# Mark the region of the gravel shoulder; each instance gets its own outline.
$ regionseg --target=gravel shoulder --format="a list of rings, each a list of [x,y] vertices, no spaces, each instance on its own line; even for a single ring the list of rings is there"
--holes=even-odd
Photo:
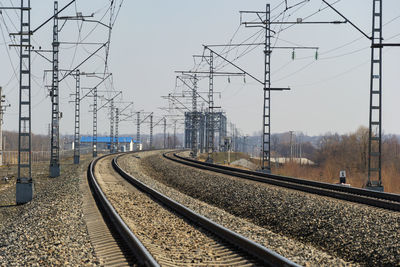
[[[261,227],[246,219],[236,216],[217,205],[208,203],[193,197],[188,193],[175,188],[164,181],[165,176],[153,171],[153,162],[148,162],[156,159],[156,166],[160,167],[160,164],[164,164],[163,159],[159,157],[159,152],[142,152],[137,154],[142,158],[140,160],[131,154],[121,157],[118,162],[121,167],[136,178],[155,189],[197,212],[226,227],[271,249],[297,263],[306,266],[356,266],[357,264],[342,260],[340,257],[330,255],[311,245],[272,231],[265,227]],[[168,167],[171,172],[171,179],[175,180],[184,181],[191,183],[193,179],[199,179],[198,174],[192,170],[186,170],[186,176],[182,174],[178,167],[174,165]],[[195,183],[199,190],[210,191],[210,185],[201,181],[197,181],[201,183]],[[233,199],[236,196],[232,196],[227,199]],[[191,179],[186,180],[187,176]]]
[[[108,199],[127,225],[149,251],[161,266],[256,266],[257,261],[248,255],[244,255],[234,247],[228,246],[223,242],[202,228],[197,226],[178,215],[173,211],[161,204],[150,196],[134,187],[116,172],[111,164],[112,157],[106,157],[98,161],[95,168],[95,174],[97,181]]]
[[[336,257],[369,266],[400,266],[400,213],[384,210],[363,205],[314,195],[223,175],[194,169],[166,160],[159,153],[142,158],[140,166],[142,171],[164,184],[188,195],[224,210],[234,215],[275,233],[287,236],[304,244],[310,244]]]
[[[57,178],[48,178],[48,163],[33,165],[33,175],[35,191],[33,201],[23,205],[15,206],[15,177],[8,182],[8,187],[2,187],[0,194],[0,266],[46,266],[50,265],[65,266],[87,266],[100,265],[96,257],[87,232],[86,224],[83,218],[82,207],[82,196],[80,190],[80,173],[85,172],[90,159],[81,159],[83,163],[78,166],[71,164],[61,164],[61,176]],[[14,170],[4,170],[12,174]]]

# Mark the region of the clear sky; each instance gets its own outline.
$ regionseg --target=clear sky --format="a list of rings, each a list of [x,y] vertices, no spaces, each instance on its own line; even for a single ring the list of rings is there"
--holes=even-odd
[[[287,0],[288,6],[303,3],[283,13],[285,1],[204,0],[198,1],[168,0],[136,1],[128,0],[123,3],[112,32],[109,69],[113,74],[113,86],[109,82],[101,91],[113,89],[123,92],[122,102],[134,101],[134,110],[142,110],[155,113],[157,122],[165,112],[159,108],[168,106],[167,100],[160,98],[182,88],[175,88],[175,70],[188,70],[193,68],[193,54],[203,54],[202,44],[214,44],[239,43],[252,36],[248,42],[263,41],[258,29],[240,26],[239,10],[264,10],[267,2],[271,4],[273,18],[290,21],[309,16],[308,21],[329,21],[341,19],[331,9],[325,9],[321,0]],[[347,133],[356,130],[360,125],[368,125],[370,58],[370,41],[348,24],[334,25],[324,24],[320,25],[296,25],[287,29],[283,26],[273,26],[277,33],[272,40],[274,46],[318,46],[319,59],[315,61],[315,51],[297,50],[293,61],[291,50],[273,50],[271,62],[272,87],[291,87],[292,91],[272,92],[272,132],[301,131],[313,135],[329,132]],[[215,91],[222,92],[215,97],[217,106],[221,106],[230,120],[246,135],[261,130],[263,94],[261,85],[247,77],[245,84],[242,77],[230,77],[230,84],[226,76],[215,79]],[[18,17],[14,11],[7,11],[0,15],[0,23],[2,34],[0,41],[0,84],[11,107],[6,110],[4,130],[18,130],[18,82],[14,76],[13,67],[18,71],[17,53],[8,47],[10,40],[7,30],[14,32],[18,26]],[[383,81],[383,128],[386,133],[400,133],[399,112],[400,47],[384,48]],[[45,77],[43,70],[51,68],[51,64],[37,55],[33,55],[33,76],[32,101],[33,133],[46,134],[51,115],[50,100],[45,86],[50,84],[50,76]],[[334,6],[367,33],[371,33],[372,0],[339,0]],[[99,26],[85,39],[96,24],[71,21],[65,25],[60,33],[60,40],[67,42],[82,40],[86,42],[103,42],[107,40],[107,28]],[[391,43],[400,43],[400,2],[396,0],[386,0],[383,6],[384,40]],[[73,134],[73,97],[75,81],[69,76],[60,85],[62,119],[61,124],[61,133]],[[256,47],[250,51],[245,47],[240,50],[233,50],[228,55],[231,59],[246,53],[234,62],[261,79],[263,70],[263,47]],[[99,46],[93,45],[76,46],[64,44],[60,53],[60,68],[69,69],[74,67]],[[87,15],[94,13],[94,20],[100,20],[111,1],[106,0],[89,1],[79,0],[62,14],[73,15],[77,11]],[[32,29],[51,16],[53,11],[53,0],[32,1]],[[50,49],[52,33],[50,22],[33,36],[35,48]],[[91,97],[82,101],[82,134],[90,134],[92,128]],[[103,71],[105,54],[104,49],[96,56],[79,69],[86,72]],[[99,112],[99,133],[109,133],[109,126],[107,108]],[[136,133],[136,127],[132,121],[121,123],[120,134]],[[82,87],[93,86],[99,81],[95,78],[82,77]],[[199,82],[199,91],[208,90],[208,81],[204,79]],[[14,0],[1,0],[2,7],[20,3]],[[59,1],[60,8],[70,1]],[[241,19],[252,20],[256,18],[250,15]],[[237,71],[228,66],[220,70]],[[107,14],[102,21],[107,24],[109,19]],[[162,132],[162,127],[156,127],[155,132]],[[110,93],[98,93],[109,98]],[[216,64],[222,66],[223,62],[217,59]]]

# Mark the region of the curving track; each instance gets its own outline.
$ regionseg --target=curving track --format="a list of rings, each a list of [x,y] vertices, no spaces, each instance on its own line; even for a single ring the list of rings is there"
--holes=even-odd
[[[164,157],[170,160],[193,167],[251,180],[283,187],[334,198],[373,206],[389,210],[400,211],[400,195],[373,191],[369,190],[351,187],[346,187],[338,185],[319,182],[296,178],[262,173],[208,163],[203,162],[180,156],[173,152],[168,152],[163,154]]]
[[[148,187],[125,172],[119,166],[114,154],[95,160],[89,167],[88,176],[94,192],[110,220],[123,237],[140,264],[155,266],[159,265],[166,266],[194,265],[199,266],[219,265],[230,266],[252,266],[256,265],[265,266],[298,266],[277,254],[215,223]]]

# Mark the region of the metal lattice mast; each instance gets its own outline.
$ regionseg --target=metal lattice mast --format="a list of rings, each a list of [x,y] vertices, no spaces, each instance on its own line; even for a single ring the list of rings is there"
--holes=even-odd
[[[166,135],[167,123],[166,118],[165,116],[163,120],[164,124],[163,126],[164,126],[163,130],[164,129],[163,133],[164,137],[164,149],[165,149],[167,148],[166,137],[167,139]]]
[[[140,142],[141,144],[140,137],[140,112],[137,112],[137,132],[136,136],[138,145],[138,149],[139,151]]]
[[[5,97],[2,93],[2,87],[0,87],[0,166],[4,165],[3,164],[3,137],[2,130],[3,120],[4,110],[5,108],[3,107],[4,97]]]
[[[111,99],[110,106],[110,153],[113,153],[114,151],[114,101],[115,100]]]
[[[177,126],[177,122],[175,119],[174,124],[174,134],[173,147],[175,150],[176,146],[176,134]]]
[[[266,173],[271,173],[270,156],[270,109],[271,100],[270,102],[271,91],[270,68],[271,44],[270,17],[270,6],[268,3],[266,6],[265,33],[265,43],[264,58],[265,62],[264,77],[264,87],[263,120],[263,125],[262,148],[262,170],[268,172]]]
[[[198,148],[198,141],[197,137],[198,131],[198,123],[197,104],[197,77],[195,73],[193,80],[194,79],[193,83],[192,98],[192,123],[191,142],[192,156],[197,158]]]
[[[30,16],[30,0],[21,0],[20,27],[20,77],[19,81],[20,85],[19,96],[19,129],[18,152],[18,174],[16,188],[16,204],[22,204],[31,201],[33,196],[31,151],[31,39]],[[28,123],[28,127],[22,127]]]
[[[209,103],[208,112],[208,117],[206,125],[207,139],[207,162],[211,162],[212,164],[213,160],[212,155],[214,151],[214,113],[213,115],[214,107],[214,97],[213,99],[214,93],[214,62],[213,52],[210,51],[209,63],[210,67],[209,76],[209,86],[208,99]]]
[[[368,168],[368,176],[367,187],[382,187],[381,170],[381,156],[382,148],[381,150],[382,127],[382,0],[373,0],[372,38],[371,39],[372,43],[371,50],[371,66],[370,89],[370,102],[369,125],[369,145]]]
[[[115,111],[115,136],[116,148],[116,152],[120,151],[119,150],[119,108],[116,108]]]
[[[153,114],[150,114],[150,149],[152,149],[153,145]]]
[[[75,115],[74,134],[74,164],[79,164],[80,160],[80,71],[76,69],[75,76],[76,82],[75,103]]]
[[[53,41],[52,45],[53,49],[52,83],[51,92],[52,111],[51,126],[51,147],[50,170],[50,177],[58,177],[60,174],[59,151],[59,113],[59,56],[58,25],[58,18],[56,14],[58,13],[58,1],[54,1],[54,14],[53,22],[54,20],[53,29]]]
[[[204,141],[205,133],[204,135],[205,127],[205,117],[203,112],[200,112],[199,117],[200,115],[199,128],[199,133],[200,153],[203,153],[204,151]]]
[[[97,103],[98,93],[97,88],[94,88],[93,93],[93,131],[92,129],[93,134],[92,141],[93,157],[97,157]]]

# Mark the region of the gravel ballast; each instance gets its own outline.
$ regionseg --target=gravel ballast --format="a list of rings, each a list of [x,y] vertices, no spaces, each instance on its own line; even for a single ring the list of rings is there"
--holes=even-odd
[[[371,266],[400,266],[400,213],[385,210],[368,206],[315,195],[255,182],[199,170],[178,164],[165,159],[159,154],[143,158],[143,169],[161,182],[195,198],[225,210],[238,217],[244,218],[259,226],[295,239],[306,244],[311,244],[329,253],[353,262]]]
[[[147,194],[139,190],[128,182],[117,173],[111,165],[112,156],[101,159],[97,163],[95,169],[95,175],[97,181],[107,198],[127,225],[160,265],[167,266],[256,266],[257,261],[252,257],[239,251],[235,247],[227,246],[213,235],[189,221],[183,218],[165,206],[156,201]]]
[[[155,155],[141,156],[141,170],[165,185],[172,187],[192,197],[224,210],[263,228],[296,240],[304,244],[309,244],[339,258],[369,266],[400,266],[400,213],[371,207],[363,205],[314,195],[269,185],[190,168],[167,160],[158,153]]]
[[[158,152],[144,152],[136,154],[142,158],[139,159],[132,155],[127,155],[120,158],[118,164],[125,170],[146,184],[195,211],[226,227],[275,251],[285,257],[299,264],[306,266],[344,266],[357,265],[343,260],[339,257],[331,255],[309,244],[304,243],[279,233],[274,233],[265,227],[261,227],[246,219],[235,216],[226,211],[222,208],[207,203],[207,201],[201,201],[166,185],[161,176],[154,179],[154,175],[161,175],[158,173],[154,173],[151,161],[156,160],[158,164],[170,164],[159,157]],[[172,172],[173,179],[183,181],[187,179],[181,176],[181,171],[177,166],[173,165],[169,167]],[[186,171],[186,176],[193,178],[199,177],[197,171],[190,169]],[[201,183],[201,185],[197,184],[198,190],[206,189],[210,186],[205,183]]]
[[[15,179],[9,182],[11,186],[1,192],[0,201],[0,266],[56,266],[91,266],[99,264],[91,244],[82,212],[82,199],[80,189],[80,173],[85,172],[89,161],[85,160],[79,167],[72,164],[61,164],[61,176],[57,178],[48,178],[48,163],[38,164],[33,167],[33,174],[35,193],[33,201],[23,205],[15,206]]]

